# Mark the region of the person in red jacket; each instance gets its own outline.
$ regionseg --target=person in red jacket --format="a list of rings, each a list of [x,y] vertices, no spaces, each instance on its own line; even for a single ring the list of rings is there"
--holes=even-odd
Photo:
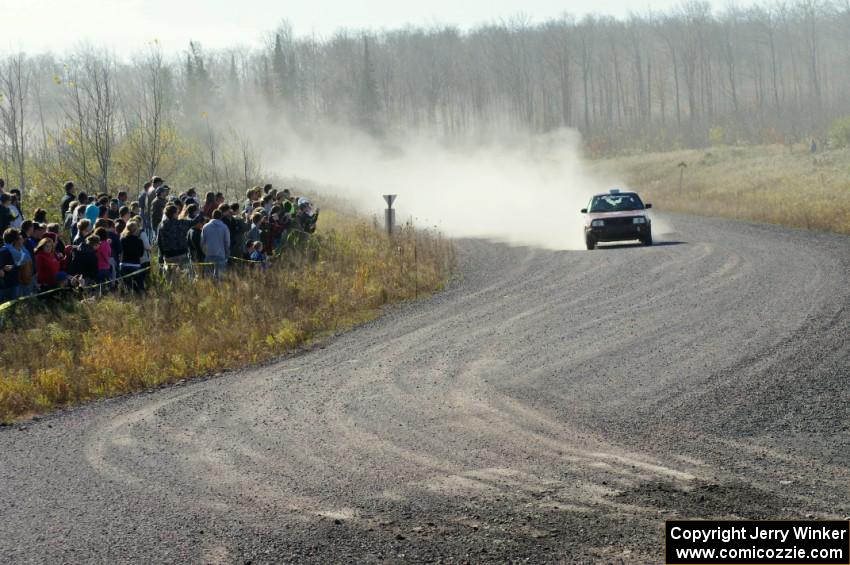
[[[52,239],[45,237],[39,241],[35,249],[35,258],[37,278],[38,285],[42,291],[49,290],[59,287],[67,278],[66,274],[60,270],[60,261],[54,252],[54,243]]]

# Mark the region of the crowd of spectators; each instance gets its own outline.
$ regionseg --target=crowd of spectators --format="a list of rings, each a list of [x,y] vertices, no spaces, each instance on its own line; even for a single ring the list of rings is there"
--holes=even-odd
[[[37,208],[30,219],[25,216],[19,189],[6,190],[4,181],[0,178],[0,232],[4,241],[0,253],[0,303],[68,287],[144,292],[152,263],[157,263],[169,277],[177,273],[220,279],[232,262],[241,262],[258,269],[265,269],[271,256],[279,255],[288,246],[296,246],[317,229],[318,211],[307,198],[295,196],[290,189],[278,191],[270,184],[248,190],[244,203],[227,202],[223,193],[207,192],[202,199],[193,187],[175,196],[162,178],[154,176],[141,190],[137,198],[131,200],[125,190],[113,195],[78,192],[74,182],[66,182],[57,214],[59,221],[49,223],[47,210]]]

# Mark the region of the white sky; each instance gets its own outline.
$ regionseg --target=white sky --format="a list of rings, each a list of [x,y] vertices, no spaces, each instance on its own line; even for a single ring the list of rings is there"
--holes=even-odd
[[[289,21],[298,37],[312,34],[326,38],[339,28],[362,29],[398,28],[407,25],[454,24],[464,29],[522,14],[535,23],[567,12],[580,16],[590,12],[626,16],[631,11],[665,10],[682,3],[678,0],[322,0],[0,0],[0,53],[21,50],[32,53],[50,50],[59,53],[85,41],[97,47],[106,46],[122,57],[143,49],[148,41],[157,38],[167,52],[176,52],[186,48],[190,39],[198,41],[207,49],[240,45],[255,46],[261,44],[263,36],[284,19]],[[730,0],[710,0],[716,8],[723,8]]]

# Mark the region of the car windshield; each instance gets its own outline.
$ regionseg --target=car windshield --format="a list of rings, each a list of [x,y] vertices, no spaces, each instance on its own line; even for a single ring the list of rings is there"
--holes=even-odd
[[[623,194],[614,194],[595,196],[592,201],[590,208],[590,213],[632,211],[644,209],[644,205],[638,196],[632,193],[625,193]]]

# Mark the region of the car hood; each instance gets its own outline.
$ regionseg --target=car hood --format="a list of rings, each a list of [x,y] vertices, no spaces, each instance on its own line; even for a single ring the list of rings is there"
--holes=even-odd
[[[599,219],[620,217],[624,217],[647,216],[649,211],[645,210],[624,211],[618,212],[604,212],[588,213],[588,216],[593,219]]]

